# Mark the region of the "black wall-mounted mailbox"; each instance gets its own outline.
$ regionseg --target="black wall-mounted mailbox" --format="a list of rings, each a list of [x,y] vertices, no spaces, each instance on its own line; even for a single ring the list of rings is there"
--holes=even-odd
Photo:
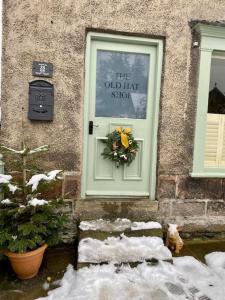
[[[54,97],[54,88],[53,84],[43,80],[36,80],[29,83],[29,101],[28,118],[31,120],[38,120],[49,121],[53,120]]]

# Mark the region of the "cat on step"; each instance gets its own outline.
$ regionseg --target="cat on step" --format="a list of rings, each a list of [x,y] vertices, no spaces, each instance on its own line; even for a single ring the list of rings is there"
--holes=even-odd
[[[184,244],[179,234],[180,228],[177,224],[167,224],[167,229],[166,246],[169,248],[174,251],[175,249],[175,253],[178,255]]]

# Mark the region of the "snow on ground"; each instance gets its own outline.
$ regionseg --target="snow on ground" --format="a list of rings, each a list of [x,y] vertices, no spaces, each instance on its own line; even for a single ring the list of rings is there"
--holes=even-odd
[[[149,222],[134,222],[132,223],[131,230],[136,230],[151,229],[162,229],[162,227],[160,223],[151,221]]]
[[[60,287],[48,292],[48,296],[44,298],[39,298],[39,300],[134,300],[225,300],[225,253],[211,253],[206,260],[209,264],[208,266],[203,264],[194,258],[189,256],[185,257],[174,258],[174,264],[160,261],[158,265],[149,265],[145,262],[139,265],[135,269],[125,265],[119,268],[112,264],[106,265],[100,265],[83,268],[76,272],[70,264],[60,283]]]
[[[123,219],[119,219],[119,218],[114,221],[100,219],[96,220],[86,221],[82,221],[79,226],[80,229],[84,231],[92,230],[93,231],[108,231],[106,232],[115,231],[123,231],[129,229],[133,230],[152,229],[156,229],[154,228],[160,229],[162,228],[161,224],[157,222],[133,222],[130,220],[125,218]]]
[[[123,231],[131,227],[131,221],[128,219],[124,219],[126,218],[122,219],[117,219],[114,221],[100,219],[96,220],[86,221],[82,221],[79,226],[80,229],[84,231],[92,230],[93,231]]]
[[[225,252],[214,252],[212,253],[211,253],[205,256],[205,258],[207,265],[208,265],[212,268],[220,268],[224,269],[225,272]]]
[[[79,262],[90,262],[94,263],[105,262],[113,262],[117,263],[124,262],[139,262],[150,259],[154,258],[160,260],[167,260],[172,259],[171,253],[168,248],[164,246],[162,238],[156,237],[127,237],[123,234],[119,237],[109,237],[103,241],[97,240],[98,239],[87,238],[80,241],[78,250],[79,256]]]

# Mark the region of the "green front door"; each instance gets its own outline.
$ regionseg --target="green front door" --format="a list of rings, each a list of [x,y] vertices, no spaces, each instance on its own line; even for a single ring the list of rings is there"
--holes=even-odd
[[[153,45],[146,45],[129,42],[92,40],[90,44],[88,63],[86,71],[86,102],[85,107],[86,111],[85,124],[85,143],[83,189],[83,197],[88,197],[92,196],[99,197],[150,197],[151,193],[151,188],[154,188],[155,180],[152,176],[153,172],[153,168],[152,162],[156,159],[155,142],[156,136],[155,131],[158,125],[153,122],[158,120],[155,114],[159,110],[155,109],[156,95],[157,47]],[[116,167],[114,163],[103,158],[101,154],[105,146],[102,142],[108,134],[118,127],[127,128],[131,128],[133,134],[139,145],[139,150],[136,158],[129,167],[125,166]],[[93,122],[93,133],[89,132],[88,127],[90,121]]]

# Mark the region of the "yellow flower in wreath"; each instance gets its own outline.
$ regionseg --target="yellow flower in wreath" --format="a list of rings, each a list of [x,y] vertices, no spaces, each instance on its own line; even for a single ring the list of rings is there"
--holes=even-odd
[[[122,133],[122,131],[121,127],[117,127],[116,130],[118,133]]]
[[[128,134],[131,133],[131,129],[129,128],[125,128],[124,131],[124,133]]]
[[[121,142],[125,149],[127,149],[129,146],[128,137],[126,133],[121,133]]]

